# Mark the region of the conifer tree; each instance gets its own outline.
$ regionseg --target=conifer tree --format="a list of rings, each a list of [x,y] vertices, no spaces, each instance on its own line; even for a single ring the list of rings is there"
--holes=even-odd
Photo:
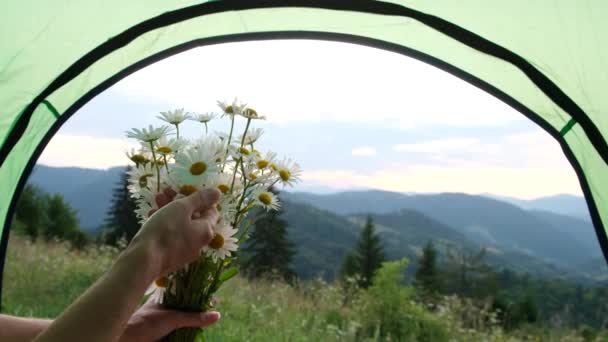
[[[253,231],[241,251],[244,257],[243,266],[244,271],[251,277],[256,278],[267,275],[275,274],[289,282],[295,279],[295,273],[291,267],[291,261],[296,252],[294,244],[288,240],[287,222],[280,217],[282,211],[272,211],[266,212],[261,210],[253,217],[257,217]]]
[[[47,224],[45,225],[44,236],[46,240],[50,240],[54,238],[69,240],[80,234],[79,222],[76,211],[66,203],[62,195],[58,194],[55,194],[48,197],[46,208],[46,213],[48,220]]]
[[[139,230],[140,226],[138,219],[135,213],[137,206],[135,199],[131,197],[128,188],[128,175],[129,167],[124,171],[119,182],[113,191],[112,204],[107,214],[104,224],[104,230],[105,242],[112,245],[117,245],[120,240],[124,238],[129,242]]]
[[[359,285],[364,288],[369,287],[372,283],[375,271],[380,268],[384,258],[384,254],[380,238],[376,232],[371,215],[368,215],[366,223],[362,230],[354,253],[347,255],[343,263],[342,274],[347,276],[357,274],[360,276]]]
[[[24,189],[19,198],[16,209],[15,214],[16,219],[20,221],[23,225],[25,233],[29,236],[32,241],[36,240],[36,239],[43,229],[46,222],[46,216],[44,199],[45,199],[43,191],[35,186],[28,184]]]
[[[419,260],[419,265],[415,274],[414,285],[422,291],[422,295],[428,299],[432,299],[440,290],[441,283],[440,276],[437,266],[437,251],[430,240],[423,249],[423,253]]]

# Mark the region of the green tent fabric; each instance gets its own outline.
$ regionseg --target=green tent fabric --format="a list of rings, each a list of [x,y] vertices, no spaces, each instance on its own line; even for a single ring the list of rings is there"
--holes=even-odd
[[[608,57],[608,2],[604,0],[504,1],[465,0],[459,1],[394,0],[389,2],[350,0],[286,0],[208,1],[174,0],[120,1],[116,0],[54,1],[8,0],[0,17],[0,228],[2,237],[0,248],[0,272],[3,263],[11,220],[17,197],[43,148],[63,123],[90,99],[129,74],[159,60],[194,47],[236,41],[274,39],[317,39],[348,42],[384,49],[419,59],[464,79],[502,100],[542,127],[558,141],[577,174],[586,198],[604,255],[608,256],[608,132]]]

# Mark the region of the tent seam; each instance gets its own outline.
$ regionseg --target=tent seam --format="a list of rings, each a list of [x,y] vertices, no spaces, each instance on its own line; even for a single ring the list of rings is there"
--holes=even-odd
[[[60,115],[56,108],[51,104],[51,102],[45,99],[45,100],[41,101],[54,116],[57,120],[60,116]]]
[[[573,118],[571,118],[564,126],[559,132],[559,133],[563,138],[568,132],[572,131],[571,130],[576,124],[577,123],[575,119]]]

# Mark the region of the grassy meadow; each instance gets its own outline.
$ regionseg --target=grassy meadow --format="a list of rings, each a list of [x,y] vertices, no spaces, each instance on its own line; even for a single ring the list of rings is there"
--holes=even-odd
[[[271,279],[253,281],[237,277],[228,282],[220,291],[218,297],[218,310],[222,312],[222,321],[207,331],[207,341],[589,341],[607,341],[608,335],[583,330],[568,330],[539,326],[525,326],[514,331],[504,332],[498,323],[495,313],[456,297],[445,297],[432,311],[413,301],[414,289],[399,284],[405,262],[392,262],[385,265],[378,274],[375,285],[367,290],[361,290],[348,284],[329,284],[320,280],[305,282],[292,286]],[[4,280],[2,304],[4,313],[36,317],[54,317],[99,277],[110,266],[119,251],[110,247],[91,246],[81,251],[72,250],[68,243],[38,241],[33,243],[18,234],[12,234],[9,244]]]

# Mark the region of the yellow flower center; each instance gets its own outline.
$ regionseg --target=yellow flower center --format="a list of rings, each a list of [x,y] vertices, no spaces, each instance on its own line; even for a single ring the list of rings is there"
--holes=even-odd
[[[163,276],[156,279],[155,280],[155,285],[160,288],[166,288],[168,285],[169,280],[167,277]]]
[[[256,180],[257,178],[257,176],[252,172],[250,172],[249,175],[248,175],[251,180]]]
[[[234,109],[232,105],[229,105],[224,109],[225,113],[232,114],[234,114]]]
[[[163,154],[168,154],[172,152],[172,151],[171,147],[167,146],[162,146],[157,148],[157,151]]]
[[[279,171],[279,175],[280,177],[283,181],[288,181],[290,179],[291,173],[287,170],[283,169]]]
[[[210,247],[217,250],[223,247],[224,245],[224,237],[220,234],[216,233],[213,238],[209,244],[209,248]]]
[[[184,195],[187,196],[191,195],[192,194],[197,191],[197,188],[195,186],[189,185],[184,185],[179,188],[179,192]]]
[[[257,111],[251,108],[247,108],[244,113],[244,116],[252,118],[257,118],[258,116]]]
[[[140,186],[140,187],[144,188],[148,186],[147,178],[153,176],[151,173],[148,173],[143,175],[139,178],[138,182]]]
[[[278,166],[274,163],[271,163],[270,166],[272,170],[276,171],[278,170]]]
[[[224,194],[228,193],[229,189],[230,191],[230,186],[225,184],[221,184],[217,186],[218,190]]]
[[[190,168],[190,173],[193,175],[200,175],[204,173],[207,169],[207,164],[201,161],[195,163],[193,163]]]
[[[263,169],[267,167],[269,163],[267,160],[265,160],[261,159],[263,160],[258,160],[256,164],[259,169]]]
[[[259,200],[265,205],[270,205],[272,202],[272,198],[270,194],[265,192],[262,192],[258,197]]]
[[[240,147],[239,149],[240,153],[244,154],[245,155],[249,155],[250,153],[250,152],[247,148],[243,147]]]
[[[137,164],[142,164],[146,162],[147,162],[147,158],[144,155],[140,154],[135,154],[130,157],[131,161]]]

